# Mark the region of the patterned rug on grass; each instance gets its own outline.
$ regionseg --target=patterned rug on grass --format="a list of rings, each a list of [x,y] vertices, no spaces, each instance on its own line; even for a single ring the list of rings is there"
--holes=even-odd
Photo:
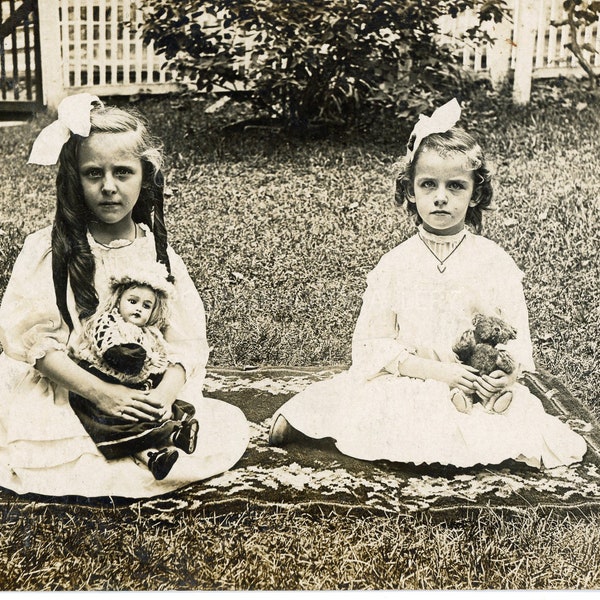
[[[365,511],[371,513],[402,513],[422,511],[447,513],[471,508],[490,507],[518,510],[530,507],[562,508],[582,511],[600,505],[600,430],[592,415],[560,382],[546,374],[526,375],[523,382],[542,400],[547,411],[559,417],[586,438],[589,449],[582,464],[568,468],[564,467],[541,471],[510,461],[500,465],[465,469],[402,465],[383,461],[372,463],[349,458],[338,452],[331,441],[293,443],[281,448],[270,447],[267,441],[271,415],[280,405],[312,382],[330,377],[340,369],[327,370],[267,368],[252,371],[212,370],[208,375],[206,394],[232,403],[244,411],[251,427],[251,440],[247,452],[237,465],[228,472],[170,495],[141,503],[142,508],[153,508],[163,511],[191,508],[210,513],[255,506],[295,507],[310,511],[332,508],[339,511]]]
[[[278,407],[309,384],[332,376],[341,369],[262,368],[248,371],[216,369],[209,370],[205,390],[205,395],[226,401],[242,409],[250,423],[251,439],[246,453],[234,468],[223,474],[160,497],[133,502],[110,499],[106,501],[79,499],[78,503],[90,506],[119,506],[127,512],[131,509],[149,519],[176,520],[181,511],[204,515],[221,515],[266,507],[281,510],[295,509],[316,514],[326,512],[374,514],[426,512],[443,517],[485,507],[518,511],[532,507],[553,510],[567,510],[585,513],[600,506],[600,427],[592,415],[559,381],[545,373],[525,376],[523,381],[542,401],[547,411],[566,422],[587,439],[588,451],[581,465],[541,471],[510,461],[494,466],[461,469],[438,466],[413,466],[381,461],[373,463],[350,458],[339,453],[331,441],[292,443],[282,448],[270,447],[267,442],[271,416]],[[66,509],[64,500],[53,505],[60,511]]]

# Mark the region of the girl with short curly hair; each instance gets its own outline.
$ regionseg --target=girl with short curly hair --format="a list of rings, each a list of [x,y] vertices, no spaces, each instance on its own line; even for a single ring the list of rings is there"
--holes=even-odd
[[[493,198],[490,177],[482,151],[475,138],[456,126],[461,109],[454,99],[429,117],[421,116],[409,141],[407,154],[396,178],[396,201],[417,217],[418,228],[414,235],[384,255],[369,276],[353,338],[351,369],[328,380],[314,384],[284,404],[274,416],[270,433],[271,444],[280,445],[298,436],[333,439],[340,452],[364,460],[385,460],[418,464],[439,464],[468,467],[478,464],[496,464],[511,459],[539,467],[552,467],[580,462],[586,450],[586,441],[567,425],[545,412],[541,403],[517,378],[523,370],[535,370],[520,269],[501,247],[479,234],[483,214]],[[499,368],[486,375],[459,360],[453,349],[462,332],[470,328],[477,313],[502,319],[516,330],[516,338],[507,342],[505,349],[518,366],[510,374]]]

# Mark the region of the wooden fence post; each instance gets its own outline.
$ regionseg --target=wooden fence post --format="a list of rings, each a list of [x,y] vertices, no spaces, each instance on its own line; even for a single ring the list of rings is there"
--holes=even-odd
[[[494,40],[493,44],[488,48],[487,57],[487,64],[489,69],[492,86],[496,89],[502,86],[507,80],[511,65],[511,59],[513,47],[513,25],[507,18],[503,18],[500,23],[495,23],[490,29],[489,34]]]
[[[533,67],[533,61],[538,20],[538,11],[543,9],[543,3],[538,0],[518,0],[515,43],[516,43],[516,56],[512,100],[517,104],[527,104],[530,98]]]
[[[38,0],[38,6],[40,39],[42,82],[44,104],[54,111],[66,94],[62,78],[62,66],[59,15],[59,0]]]

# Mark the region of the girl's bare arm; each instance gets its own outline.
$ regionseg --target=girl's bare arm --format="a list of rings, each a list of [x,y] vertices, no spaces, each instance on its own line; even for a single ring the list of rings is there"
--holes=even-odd
[[[122,385],[105,382],[77,365],[66,353],[60,350],[51,350],[36,362],[36,369],[55,383],[68,389],[87,399],[103,412],[109,415],[129,420],[153,420],[161,417],[163,411],[161,405],[144,391],[132,389]]]
[[[446,383],[452,388],[457,388],[466,393],[470,393],[474,391],[474,384],[478,377],[476,369],[467,365],[459,363],[450,363],[442,362],[413,355],[409,355],[406,359],[399,363],[398,367],[398,371],[401,376],[406,376],[421,379],[432,379]]]

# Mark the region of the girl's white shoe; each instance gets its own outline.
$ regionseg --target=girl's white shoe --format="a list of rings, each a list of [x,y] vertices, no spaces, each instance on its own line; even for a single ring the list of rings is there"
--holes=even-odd
[[[272,424],[269,433],[269,445],[274,446],[281,446],[290,441],[294,429],[285,418],[284,415],[279,414]]]

